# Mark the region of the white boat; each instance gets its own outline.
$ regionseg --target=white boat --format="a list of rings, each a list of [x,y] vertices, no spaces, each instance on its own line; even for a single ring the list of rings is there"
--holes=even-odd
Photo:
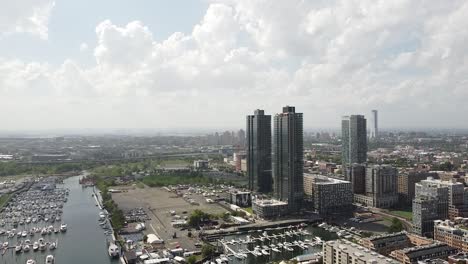
[[[30,250],[30,246],[27,244],[25,244],[25,246],[24,244],[22,248],[24,252],[28,252]]]
[[[3,248],[7,248],[9,246],[9,242],[7,241],[3,243],[2,246]]]
[[[56,242],[52,242],[49,246],[49,249],[52,250],[56,249]]]
[[[22,231],[21,234],[22,237],[26,237],[28,235],[27,231]]]
[[[61,232],[66,232],[67,228],[67,225],[65,224],[61,224],[60,229]]]
[[[272,248],[272,251],[277,252],[277,253],[282,252],[280,250],[276,248]]]
[[[261,250],[262,254],[265,255],[270,255],[268,251],[266,250]]]
[[[287,246],[283,247],[288,251],[295,251],[293,249]]]
[[[18,253],[20,253],[22,249],[22,246],[21,245],[17,245],[15,248],[15,252]]]
[[[106,214],[103,212],[102,211],[99,215],[100,220],[102,220],[106,218]]]
[[[28,259],[30,260],[27,260],[26,264],[36,264],[36,261],[32,259]]]
[[[46,248],[46,243],[42,242],[40,242],[39,245],[39,249],[40,251],[44,251]]]
[[[113,243],[111,243],[108,249],[108,253],[110,257],[115,258],[119,257],[119,250],[118,246]]]
[[[33,250],[36,251],[39,249],[39,243],[38,242],[34,242],[33,245]]]
[[[55,263],[55,259],[54,259],[53,255],[48,255],[46,258],[45,264],[53,264]]]

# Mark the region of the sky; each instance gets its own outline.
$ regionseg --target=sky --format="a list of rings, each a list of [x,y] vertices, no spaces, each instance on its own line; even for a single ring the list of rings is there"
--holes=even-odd
[[[0,0],[0,130],[101,129],[117,129],[240,128],[245,126],[245,116],[260,108],[273,115],[281,111],[282,106],[291,105],[304,114],[305,128],[338,127],[342,115],[363,114],[370,118],[371,109],[378,109],[381,127],[448,128],[468,128],[468,1],[461,0],[227,0]]]

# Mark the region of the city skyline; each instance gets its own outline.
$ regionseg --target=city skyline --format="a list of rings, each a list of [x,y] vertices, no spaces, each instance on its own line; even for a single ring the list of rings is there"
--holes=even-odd
[[[270,3],[258,0],[160,1],[89,1],[20,0],[1,4],[0,39],[0,111],[7,114],[2,116],[2,129],[9,131],[28,130],[96,128],[94,129],[190,128],[243,127],[243,118],[251,109],[260,108],[271,113],[285,104],[295,105],[305,113],[304,127],[337,127],[336,118],[346,113],[359,113],[368,116],[371,109],[379,109],[382,127],[468,128],[466,94],[466,51],[463,44],[468,33],[459,31],[459,25],[465,24],[468,3],[459,0],[448,3],[430,3],[403,1],[395,3],[334,1],[323,3],[295,0]]]
[[[468,15],[468,1],[380,0],[165,0],[78,0],[16,0],[0,2],[0,263],[53,264],[113,263],[142,264],[154,263],[221,264],[268,263],[381,264],[441,264],[468,263],[468,71]]]

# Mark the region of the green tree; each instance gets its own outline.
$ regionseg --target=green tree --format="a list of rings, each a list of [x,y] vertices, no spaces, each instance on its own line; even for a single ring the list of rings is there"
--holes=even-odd
[[[435,170],[448,171],[446,172],[450,171],[453,171],[455,167],[451,162],[447,161],[446,162],[438,165],[433,166],[433,169]]]
[[[214,247],[208,244],[204,244],[201,250],[202,256],[204,258],[211,256],[215,251]]]
[[[197,209],[193,211],[189,218],[188,223],[189,225],[193,227],[197,227],[200,226],[201,223],[211,219],[212,216],[211,215],[200,210]]]
[[[192,255],[193,256],[191,256],[187,259],[187,263],[190,264],[195,264],[197,262],[197,258],[196,257]]]
[[[226,222],[230,220],[230,213],[226,212],[224,212],[221,217],[223,220],[224,221]]]
[[[233,216],[242,217],[246,217],[246,213],[243,211],[235,211],[234,213],[233,211]]]
[[[392,218],[392,222],[389,228],[388,227],[388,232],[391,233],[399,232],[405,229],[404,228],[402,221],[397,218]]]

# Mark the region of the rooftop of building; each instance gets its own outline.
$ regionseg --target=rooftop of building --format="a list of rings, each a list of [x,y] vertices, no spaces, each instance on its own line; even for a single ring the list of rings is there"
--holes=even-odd
[[[316,174],[304,173],[304,177],[307,178],[312,178],[315,180],[315,184],[325,185],[330,184],[351,183],[348,181],[342,180],[334,178],[329,177],[324,175]]]
[[[427,177],[426,179],[421,181],[420,183],[415,183],[421,185],[423,183],[431,184],[442,185],[448,186],[449,185],[457,185],[464,186],[463,183],[450,181],[445,181],[440,179],[436,179],[432,177]]]
[[[463,260],[468,261],[468,253],[457,253],[459,254],[449,256],[449,259],[456,260]]]
[[[443,243],[439,243],[438,242],[428,245],[418,246],[402,249],[401,251],[409,257],[411,258],[419,256],[419,254],[425,251],[437,249],[453,249],[453,248]]]
[[[257,205],[258,206],[264,207],[271,206],[276,206],[287,205],[288,203],[286,202],[272,199],[266,200],[267,199],[263,200],[256,199],[253,203]]]
[[[407,232],[403,231],[401,232],[400,232],[388,234],[375,235],[368,238],[363,238],[365,239],[374,242],[381,239],[385,239],[399,237],[407,237]]]
[[[368,261],[365,263],[379,263],[396,264],[400,262],[384,256],[361,246],[346,240],[332,240],[325,243],[334,247],[338,247],[342,251],[360,258]]]
[[[457,223],[454,222],[449,220],[438,220],[434,221],[434,225],[436,228],[445,230],[450,232],[454,232],[459,231],[464,233],[463,235],[467,236],[468,234],[468,227],[466,227],[466,224],[464,220],[466,220],[466,218],[462,218],[462,220]]]
[[[418,261],[418,264],[447,264],[448,262],[444,260],[440,259],[428,259],[426,260]]]
[[[247,195],[251,194],[251,192],[249,191],[235,190],[231,190],[230,193],[232,194]]]

